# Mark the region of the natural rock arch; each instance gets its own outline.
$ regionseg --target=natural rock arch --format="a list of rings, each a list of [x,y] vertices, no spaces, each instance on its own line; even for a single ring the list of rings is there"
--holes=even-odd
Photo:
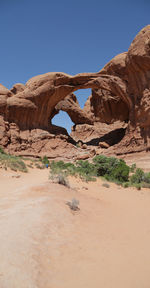
[[[1,134],[0,141],[1,145],[7,145],[12,141],[12,137],[9,138],[8,130],[12,130],[13,124],[20,131],[31,131],[37,129],[41,129],[44,131],[49,131],[50,126],[50,121],[55,114],[61,109],[67,112],[73,120],[75,124],[81,124],[86,123],[91,124],[97,121],[111,123],[117,120],[128,121],[128,126],[125,137],[120,144],[124,147],[124,152],[138,151],[149,148],[150,130],[150,38],[150,25],[148,25],[138,34],[132,43],[128,51],[117,56],[113,59],[98,73],[83,73],[73,76],[63,73],[48,73],[31,78],[25,85],[17,84],[10,90],[1,85],[0,88],[0,112],[1,124],[0,128]],[[92,94],[88,101],[85,109],[79,111],[73,97],[73,92],[79,89],[84,89],[86,88],[92,88]],[[6,133],[9,141],[4,141]],[[66,101],[71,101],[69,107]]]
[[[120,99],[128,105],[129,105],[129,100],[126,91],[126,86],[124,82],[118,77],[109,75],[105,75],[97,73],[85,73],[79,74],[72,76],[62,73],[49,73],[41,75],[32,78],[25,84],[27,85],[21,87],[21,91],[16,90],[18,86],[14,86],[11,92],[6,91],[5,98],[3,101],[3,106],[1,110],[4,117],[6,121],[13,122],[17,124],[21,129],[26,129],[41,128],[48,129],[49,124],[49,120],[53,114],[55,106],[69,94],[79,89],[89,88],[96,89],[104,89],[111,92],[116,95],[119,95]],[[12,93],[15,89],[15,94]]]

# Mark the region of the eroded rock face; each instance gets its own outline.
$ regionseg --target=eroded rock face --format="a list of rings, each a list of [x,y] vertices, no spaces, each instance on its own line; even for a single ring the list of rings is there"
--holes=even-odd
[[[92,131],[93,127],[98,127],[95,123],[103,122],[109,124],[118,120],[128,122],[125,136],[117,146],[117,153],[125,153],[144,150],[149,148],[150,130],[150,31],[150,25],[148,25],[138,34],[132,43],[128,51],[117,56],[113,59],[98,73],[83,73],[73,76],[63,73],[48,73],[31,78],[25,85],[21,84],[16,84],[10,91],[0,84],[0,144],[9,150],[18,152],[23,151],[30,154],[38,155],[42,153],[48,154],[50,150],[50,142],[57,137],[66,141],[67,145],[72,145],[73,141],[63,128],[51,125],[52,118],[61,110],[66,111],[76,126],[74,132],[74,137],[76,137],[75,132],[79,131],[78,125],[89,125]],[[79,89],[85,89],[92,88],[92,94],[88,99],[83,110],[81,109],[73,92]],[[101,131],[97,130],[97,134],[101,135]]]
[[[120,95],[119,91],[115,91],[115,93],[99,88],[101,89],[93,89],[92,92],[91,101],[90,99],[91,105],[91,109],[98,121],[109,124],[109,123],[113,123],[118,120],[123,121],[128,121],[129,119],[129,113],[131,102],[129,97],[124,98],[119,96]],[[127,80],[126,65],[125,61],[126,59],[127,53],[122,53],[113,58],[99,73],[101,76],[101,74],[112,75],[118,77],[120,77],[123,81],[123,82],[127,84]]]
[[[113,147],[116,153],[122,154],[144,150],[149,150],[150,146],[150,24],[140,31],[131,44],[129,51],[116,56],[98,73],[101,74],[112,75],[120,78],[126,84],[127,101],[123,101],[119,94],[114,94],[113,92],[102,89],[93,89],[90,101],[90,109],[95,116],[97,121],[108,123],[112,123],[117,120],[125,121],[129,123],[126,131],[126,135],[118,145]]]
[[[92,118],[90,116],[88,112],[83,109],[80,108],[78,101],[75,95],[75,94],[71,93],[73,94],[68,95],[65,99],[61,101],[56,105],[54,110],[53,115],[56,115],[61,110],[65,112],[67,112],[71,119],[74,124],[79,125],[77,124],[82,124],[86,123],[89,124],[93,124],[94,122]]]
[[[10,122],[14,122],[22,129],[33,129],[37,128],[48,129],[50,120],[56,105],[68,95],[73,92],[79,89],[101,87],[110,91],[112,90],[114,93],[119,90],[122,98],[126,99],[126,87],[122,80],[117,77],[113,76],[94,74],[95,73],[80,74],[73,76],[68,75],[63,73],[46,73],[48,74],[41,75],[34,77],[27,82],[25,86],[24,90],[16,92],[16,90],[12,87],[11,91],[15,90],[15,94],[10,97],[6,99],[7,112],[4,111],[4,118]]]

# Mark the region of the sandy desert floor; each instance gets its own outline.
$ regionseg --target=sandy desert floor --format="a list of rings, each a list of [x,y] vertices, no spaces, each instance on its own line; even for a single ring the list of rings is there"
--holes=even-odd
[[[19,173],[21,177],[17,178],[18,173],[8,171],[0,170],[0,288],[97,288],[101,287],[108,288],[150,288],[150,189],[143,189],[139,191],[133,188],[128,188],[124,189],[114,184],[110,184],[109,188],[102,186],[102,179],[95,182],[86,183],[74,178],[69,178],[71,188],[70,189],[58,184],[50,183],[48,180],[49,169],[41,170],[33,169],[27,174]],[[133,157],[127,157],[127,162],[131,164],[137,161],[137,165],[147,171],[150,171],[150,155],[146,154],[141,157],[137,156]],[[80,210],[76,212],[71,211],[65,203],[74,197],[80,201]]]

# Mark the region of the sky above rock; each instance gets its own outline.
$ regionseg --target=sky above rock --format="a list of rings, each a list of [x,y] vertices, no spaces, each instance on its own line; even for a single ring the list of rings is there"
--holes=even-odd
[[[54,71],[59,71],[74,75],[83,72],[97,72],[112,58],[118,54],[127,51],[136,34],[145,26],[150,24],[150,0],[125,0],[127,1],[115,0],[104,1],[96,0],[78,0],[74,1],[68,0],[56,0],[58,1],[44,0],[40,1],[36,0],[0,0],[0,33],[1,37],[0,54],[1,63],[0,82],[9,89],[16,83],[24,83],[30,78],[38,74]],[[53,122],[66,128],[70,131],[71,122],[64,112],[60,112],[55,118]],[[85,90],[80,90],[75,93],[82,108],[89,94],[90,96],[90,89]]]

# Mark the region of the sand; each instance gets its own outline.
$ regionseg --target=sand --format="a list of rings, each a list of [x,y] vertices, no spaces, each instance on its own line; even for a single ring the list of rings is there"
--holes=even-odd
[[[43,170],[33,169],[26,174],[0,170],[0,274],[0,288],[92,288],[97,288],[101,287],[108,288],[150,288],[150,189],[143,189],[139,191],[133,188],[128,188],[124,189],[114,184],[110,184],[109,188],[104,187],[101,179],[96,182],[85,183],[78,179],[73,178],[69,178],[71,188],[70,189],[58,184],[51,183],[48,179],[48,169]],[[76,212],[71,211],[65,203],[74,197],[80,201],[80,210]]]

